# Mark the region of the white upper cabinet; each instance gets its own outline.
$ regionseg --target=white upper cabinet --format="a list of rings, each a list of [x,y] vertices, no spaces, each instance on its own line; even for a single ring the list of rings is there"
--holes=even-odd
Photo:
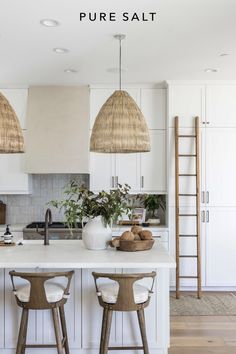
[[[94,191],[107,190],[114,188],[115,184],[115,178],[114,163],[115,163],[113,154],[103,153],[99,153],[91,152],[90,155],[90,189]]]
[[[151,151],[146,153],[141,153],[141,190],[147,192],[166,192],[166,135],[165,131],[161,130],[154,130],[150,131]]]
[[[206,190],[208,194],[206,200],[208,206],[224,206],[228,207],[232,206],[236,206],[236,169],[235,164],[236,156],[235,158],[236,144],[236,128],[213,128],[209,129],[206,129]]]
[[[140,177],[139,179],[140,173],[139,175],[140,167],[140,154],[138,153],[133,153],[131,154],[116,154],[116,183],[122,184],[122,185],[126,183],[131,187],[131,190],[136,191],[140,190]]]
[[[194,127],[194,117],[199,116],[202,124],[205,124],[205,85],[176,84],[174,85],[170,85],[168,90],[169,118],[169,126],[174,128],[174,117],[179,115],[179,123],[180,127]]]
[[[26,168],[29,173],[89,173],[89,91],[88,87],[60,87],[31,87],[29,90],[29,99],[27,115],[27,127],[28,131],[27,138],[27,164]]]
[[[165,128],[166,114],[166,89],[130,88],[124,88],[133,98],[141,109],[145,117],[150,130],[151,144],[151,153],[107,154],[90,153],[90,188],[95,191],[103,189],[108,190],[112,188],[116,188],[118,183],[122,184],[126,183],[130,185],[132,192],[148,191],[153,192],[166,192],[166,142],[165,138],[166,134]],[[92,88],[90,92],[90,129],[92,129],[95,119],[100,109],[110,95],[114,92],[115,88]]]
[[[140,100],[141,102],[140,107],[141,105],[141,110],[146,120],[149,129],[165,129],[166,127],[166,89],[141,89],[141,95]]]
[[[236,127],[236,85],[211,85],[207,87],[206,104],[207,126],[212,127]]]
[[[27,107],[28,89],[1,89],[0,87],[0,92],[5,96],[15,111],[16,114],[20,122],[21,128],[25,130],[26,128],[26,111]]]

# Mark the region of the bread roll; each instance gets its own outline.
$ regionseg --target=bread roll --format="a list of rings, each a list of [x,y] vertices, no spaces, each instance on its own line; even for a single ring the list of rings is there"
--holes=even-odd
[[[140,234],[138,233],[142,231],[142,227],[140,226],[134,225],[136,226],[132,226],[131,231],[133,234]]]
[[[120,240],[133,241],[135,236],[134,235],[131,231],[127,231],[123,232],[120,238]]]
[[[139,235],[142,241],[143,240],[150,240],[154,237],[152,237],[152,232],[149,230],[144,230],[140,232]]]

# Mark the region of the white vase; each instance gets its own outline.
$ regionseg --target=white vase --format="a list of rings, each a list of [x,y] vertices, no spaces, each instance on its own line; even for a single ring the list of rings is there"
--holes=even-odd
[[[88,222],[85,226],[82,231],[82,239],[86,248],[92,250],[102,250],[107,248],[108,240],[109,242],[112,238],[112,231],[109,225],[105,226],[102,220],[102,216],[98,216],[94,218],[88,221]]]

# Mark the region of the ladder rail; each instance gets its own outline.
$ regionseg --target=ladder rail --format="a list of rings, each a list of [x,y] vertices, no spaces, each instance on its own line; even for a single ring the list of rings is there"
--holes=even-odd
[[[197,236],[198,234],[197,241],[197,252],[198,256],[197,263],[198,288],[198,297],[200,300],[201,296],[201,257],[200,236],[200,226],[201,228],[200,222],[201,224],[200,217],[200,145],[199,143],[200,139],[199,118],[200,117],[196,117],[195,120],[195,133],[196,137],[195,142],[196,162],[196,176],[197,174],[196,181],[196,195],[197,193],[196,200],[196,210],[197,218],[196,222],[197,222],[196,226]]]
[[[176,248],[176,297],[178,300],[179,296],[180,281],[179,274],[179,268],[180,264],[179,259],[179,183],[178,179],[179,171],[179,141],[178,137],[179,133],[179,117],[175,117],[175,177],[175,192],[176,198],[175,196],[176,210],[176,216],[175,214],[176,221],[175,230],[176,236],[175,234]]]
[[[195,117],[195,133],[186,135],[179,133],[179,118],[177,115],[175,118],[175,195],[176,211],[175,215],[176,223],[175,233],[176,245],[176,298],[178,299],[180,296],[180,279],[192,278],[197,280],[197,297],[201,299],[201,258],[200,235],[200,229],[201,225],[200,216],[200,140],[199,117]],[[197,274],[188,276],[180,275],[180,259],[184,258],[196,258],[197,264]],[[196,237],[196,255],[186,255],[180,254],[180,238],[184,237]],[[187,216],[191,216],[196,218],[196,233],[192,234],[185,235],[180,233],[180,217],[185,217]],[[181,196],[194,196],[196,205],[196,212],[190,214],[180,213],[180,209],[179,200]],[[196,186],[196,193],[180,193],[179,177],[191,177],[195,176]],[[179,138],[194,138],[195,150],[195,154],[190,154],[184,153],[179,154]],[[179,158],[195,158],[196,163],[195,166],[195,173],[179,173]]]

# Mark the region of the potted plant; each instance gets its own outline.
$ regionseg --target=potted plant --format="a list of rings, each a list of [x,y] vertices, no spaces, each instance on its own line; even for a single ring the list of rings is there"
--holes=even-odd
[[[150,217],[147,222],[151,224],[160,224],[160,219],[158,215],[158,210],[163,210],[164,212],[166,208],[165,197],[166,196],[161,195],[149,194],[144,196],[143,203],[150,215]]]
[[[108,241],[112,238],[112,233],[111,229],[112,223],[124,214],[128,214],[130,210],[128,203],[128,198],[127,198],[130,188],[127,184],[123,186],[119,184],[117,189],[108,192],[102,191],[96,194],[88,189],[84,186],[80,186],[76,180],[72,180],[66,187],[64,191],[64,199],[60,201],[51,201],[50,203],[57,208],[63,209],[66,223],[71,230],[80,222],[82,223],[82,238],[86,247],[89,249],[105,249]],[[83,227],[85,221],[87,221],[86,225]]]

